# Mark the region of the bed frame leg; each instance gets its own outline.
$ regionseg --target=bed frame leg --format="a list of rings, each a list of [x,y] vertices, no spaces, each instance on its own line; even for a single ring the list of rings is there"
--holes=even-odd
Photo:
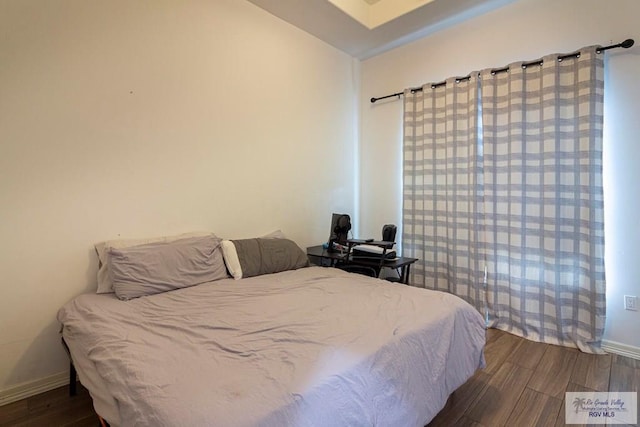
[[[64,337],[61,337],[61,341],[66,352],[67,352],[69,359],[69,367],[70,365],[69,374],[69,396],[75,396],[77,393],[76,380],[77,382],[77,373],[72,360],[69,348],[64,339]]]
[[[77,382],[76,384],[77,378],[77,374],[74,366],[72,362],[70,360],[69,381],[69,396],[75,396],[77,393]]]
[[[63,337],[61,337],[62,344],[66,351],[69,356],[69,396],[72,397],[77,394],[77,373],[72,360],[69,349]],[[99,420],[100,427],[111,427],[100,415],[96,414]]]

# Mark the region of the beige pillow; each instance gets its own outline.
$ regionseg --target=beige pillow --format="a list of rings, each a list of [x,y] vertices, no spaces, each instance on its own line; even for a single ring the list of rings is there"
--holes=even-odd
[[[221,243],[222,252],[224,261],[229,272],[234,279],[238,280],[242,278],[242,271],[234,243],[230,240],[223,240]]]
[[[109,248],[109,269],[111,278],[116,295],[119,299],[126,300],[143,296],[156,294],[218,280],[228,277],[220,247],[221,239],[211,236],[190,237],[169,242],[157,242],[120,249]]]
[[[215,237],[214,233],[201,231],[199,232],[191,232],[178,235],[154,237],[139,239],[120,239],[101,242],[94,245],[98,258],[98,262],[97,283],[98,281],[97,293],[110,293],[114,292],[113,285],[109,272],[109,256],[108,252],[111,248],[118,249],[122,249],[145,244],[161,242],[170,242],[190,237],[206,236],[210,235]]]

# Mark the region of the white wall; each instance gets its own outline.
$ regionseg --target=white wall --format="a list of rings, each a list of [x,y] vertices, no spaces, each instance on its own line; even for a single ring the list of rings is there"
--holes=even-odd
[[[354,168],[357,143],[357,64],[347,55],[242,0],[137,0],[70,0],[58,3],[45,0],[1,0],[0,9],[0,242],[0,391],[67,370],[67,361],[58,337],[57,309],[77,294],[95,289],[96,260],[91,245],[105,239],[162,235],[205,229],[230,238],[251,237],[280,228],[302,247],[326,240],[332,211],[355,212]],[[337,175],[330,173],[337,160],[344,166]]]
[[[517,60],[532,60],[553,52],[570,52],[585,45],[617,43],[627,38],[634,38],[640,45],[640,28],[637,23],[640,12],[640,3],[636,0],[519,0],[502,8],[368,60],[361,63],[361,155],[360,226],[362,235],[377,235],[382,224],[389,222],[401,224],[401,138],[402,102],[397,100],[383,101],[371,105],[367,99],[393,93],[428,82],[439,82],[450,76],[466,76],[470,71],[502,66]],[[606,64],[607,70],[605,109],[605,175],[606,255],[608,307],[605,339],[611,343],[629,347],[640,356],[640,312],[623,311],[622,306],[623,294],[640,296],[640,232],[638,187],[640,180],[640,144],[637,137],[640,133],[640,83],[640,48],[637,44],[632,50],[614,50],[607,54]]]

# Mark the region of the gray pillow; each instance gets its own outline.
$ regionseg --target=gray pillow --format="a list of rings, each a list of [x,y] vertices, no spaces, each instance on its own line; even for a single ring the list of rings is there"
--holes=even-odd
[[[114,248],[109,249],[109,269],[114,290],[118,299],[125,300],[191,286],[228,277],[222,256],[220,245],[221,239],[213,236],[198,236],[167,242],[159,242],[118,249]]]
[[[254,239],[232,240],[236,250],[242,273],[243,278],[297,269],[308,266],[309,262],[305,253],[299,248],[295,242],[285,239],[252,238]]]

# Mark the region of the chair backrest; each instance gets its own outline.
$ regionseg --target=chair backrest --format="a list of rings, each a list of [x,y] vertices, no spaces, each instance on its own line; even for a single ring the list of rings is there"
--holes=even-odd
[[[397,232],[397,228],[395,225],[391,224],[387,224],[383,226],[382,231],[382,240],[384,241],[395,242],[396,232]]]

